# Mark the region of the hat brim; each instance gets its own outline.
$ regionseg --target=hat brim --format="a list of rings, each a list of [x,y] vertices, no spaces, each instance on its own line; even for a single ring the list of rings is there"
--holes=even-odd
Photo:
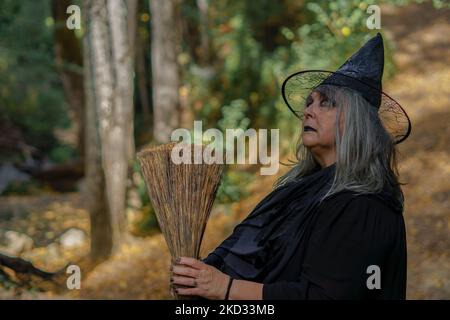
[[[304,111],[306,99],[310,93],[333,74],[333,83],[329,84],[339,86],[365,88],[364,91],[376,93],[381,95],[380,104],[378,110],[379,116],[385,128],[392,138],[395,144],[400,143],[407,139],[411,131],[411,122],[406,112],[398,102],[385,93],[362,81],[353,77],[337,72],[322,70],[306,70],[292,74],[283,82],[282,89],[282,96],[288,108],[293,112],[295,116],[301,119]]]

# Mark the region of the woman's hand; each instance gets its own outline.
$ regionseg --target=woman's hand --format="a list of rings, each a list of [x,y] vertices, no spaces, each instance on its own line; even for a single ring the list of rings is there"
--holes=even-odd
[[[224,299],[230,277],[214,267],[193,258],[186,257],[182,257],[177,259],[175,264],[171,267],[171,282],[175,287],[175,291],[180,295],[189,295],[200,296],[209,299]],[[176,288],[177,285],[182,285],[192,287],[190,288]]]

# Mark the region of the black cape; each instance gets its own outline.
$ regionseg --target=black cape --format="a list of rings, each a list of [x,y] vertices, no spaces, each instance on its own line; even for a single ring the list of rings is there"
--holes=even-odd
[[[331,165],[308,176],[275,189],[255,207],[248,217],[236,226],[230,236],[203,260],[234,278],[263,283],[263,299],[404,299],[406,292],[406,243],[402,204],[396,201],[391,189],[387,188],[378,194],[364,195],[343,191],[320,201],[330,187],[335,173],[335,165]],[[381,288],[369,289],[366,282],[374,283],[373,278],[369,279],[374,272],[370,267],[374,265],[380,268]]]

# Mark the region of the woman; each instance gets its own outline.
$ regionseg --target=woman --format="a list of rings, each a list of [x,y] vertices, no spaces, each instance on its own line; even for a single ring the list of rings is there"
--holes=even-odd
[[[298,163],[277,184],[275,189],[234,229],[232,234],[203,261],[181,256],[171,268],[171,282],[179,295],[193,295],[209,299],[404,299],[406,288],[406,245],[403,215],[403,196],[396,175],[395,144],[406,139],[411,129],[409,120],[403,109],[380,89],[384,63],[384,50],[381,35],[377,34],[335,72],[311,70],[297,73],[289,77],[283,85],[283,97],[289,108],[303,120],[302,133],[297,152]],[[294,106],[301,106],[301,110],[294,111]]]

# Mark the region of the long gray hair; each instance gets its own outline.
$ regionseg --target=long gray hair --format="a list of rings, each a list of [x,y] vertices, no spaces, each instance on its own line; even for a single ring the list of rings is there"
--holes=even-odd
[[[391,187],[396,198],[403,204],[403,196],[398,179],[398,175],[395,144],[389,134],[385,129],[378,115],[378,110],[371,105],[357,92],[349,88],[326,85],[321,85],[314,90],[320,94],[321,99],[328,99],[328,106],[337,108],[335,132],[336,170],[331,188],[322,200],[342,190],[350,190],[359,194],[369,194],[381,192],[386,185]],[[303,144],[300,136],[296,150],[297,162],[290,171],[279,179],[276,184],[277,187],[290,181],[299,179],[321,169],[313,155]],[[340,132],[339,121],[342,112],[344,116],[343,132]]]

